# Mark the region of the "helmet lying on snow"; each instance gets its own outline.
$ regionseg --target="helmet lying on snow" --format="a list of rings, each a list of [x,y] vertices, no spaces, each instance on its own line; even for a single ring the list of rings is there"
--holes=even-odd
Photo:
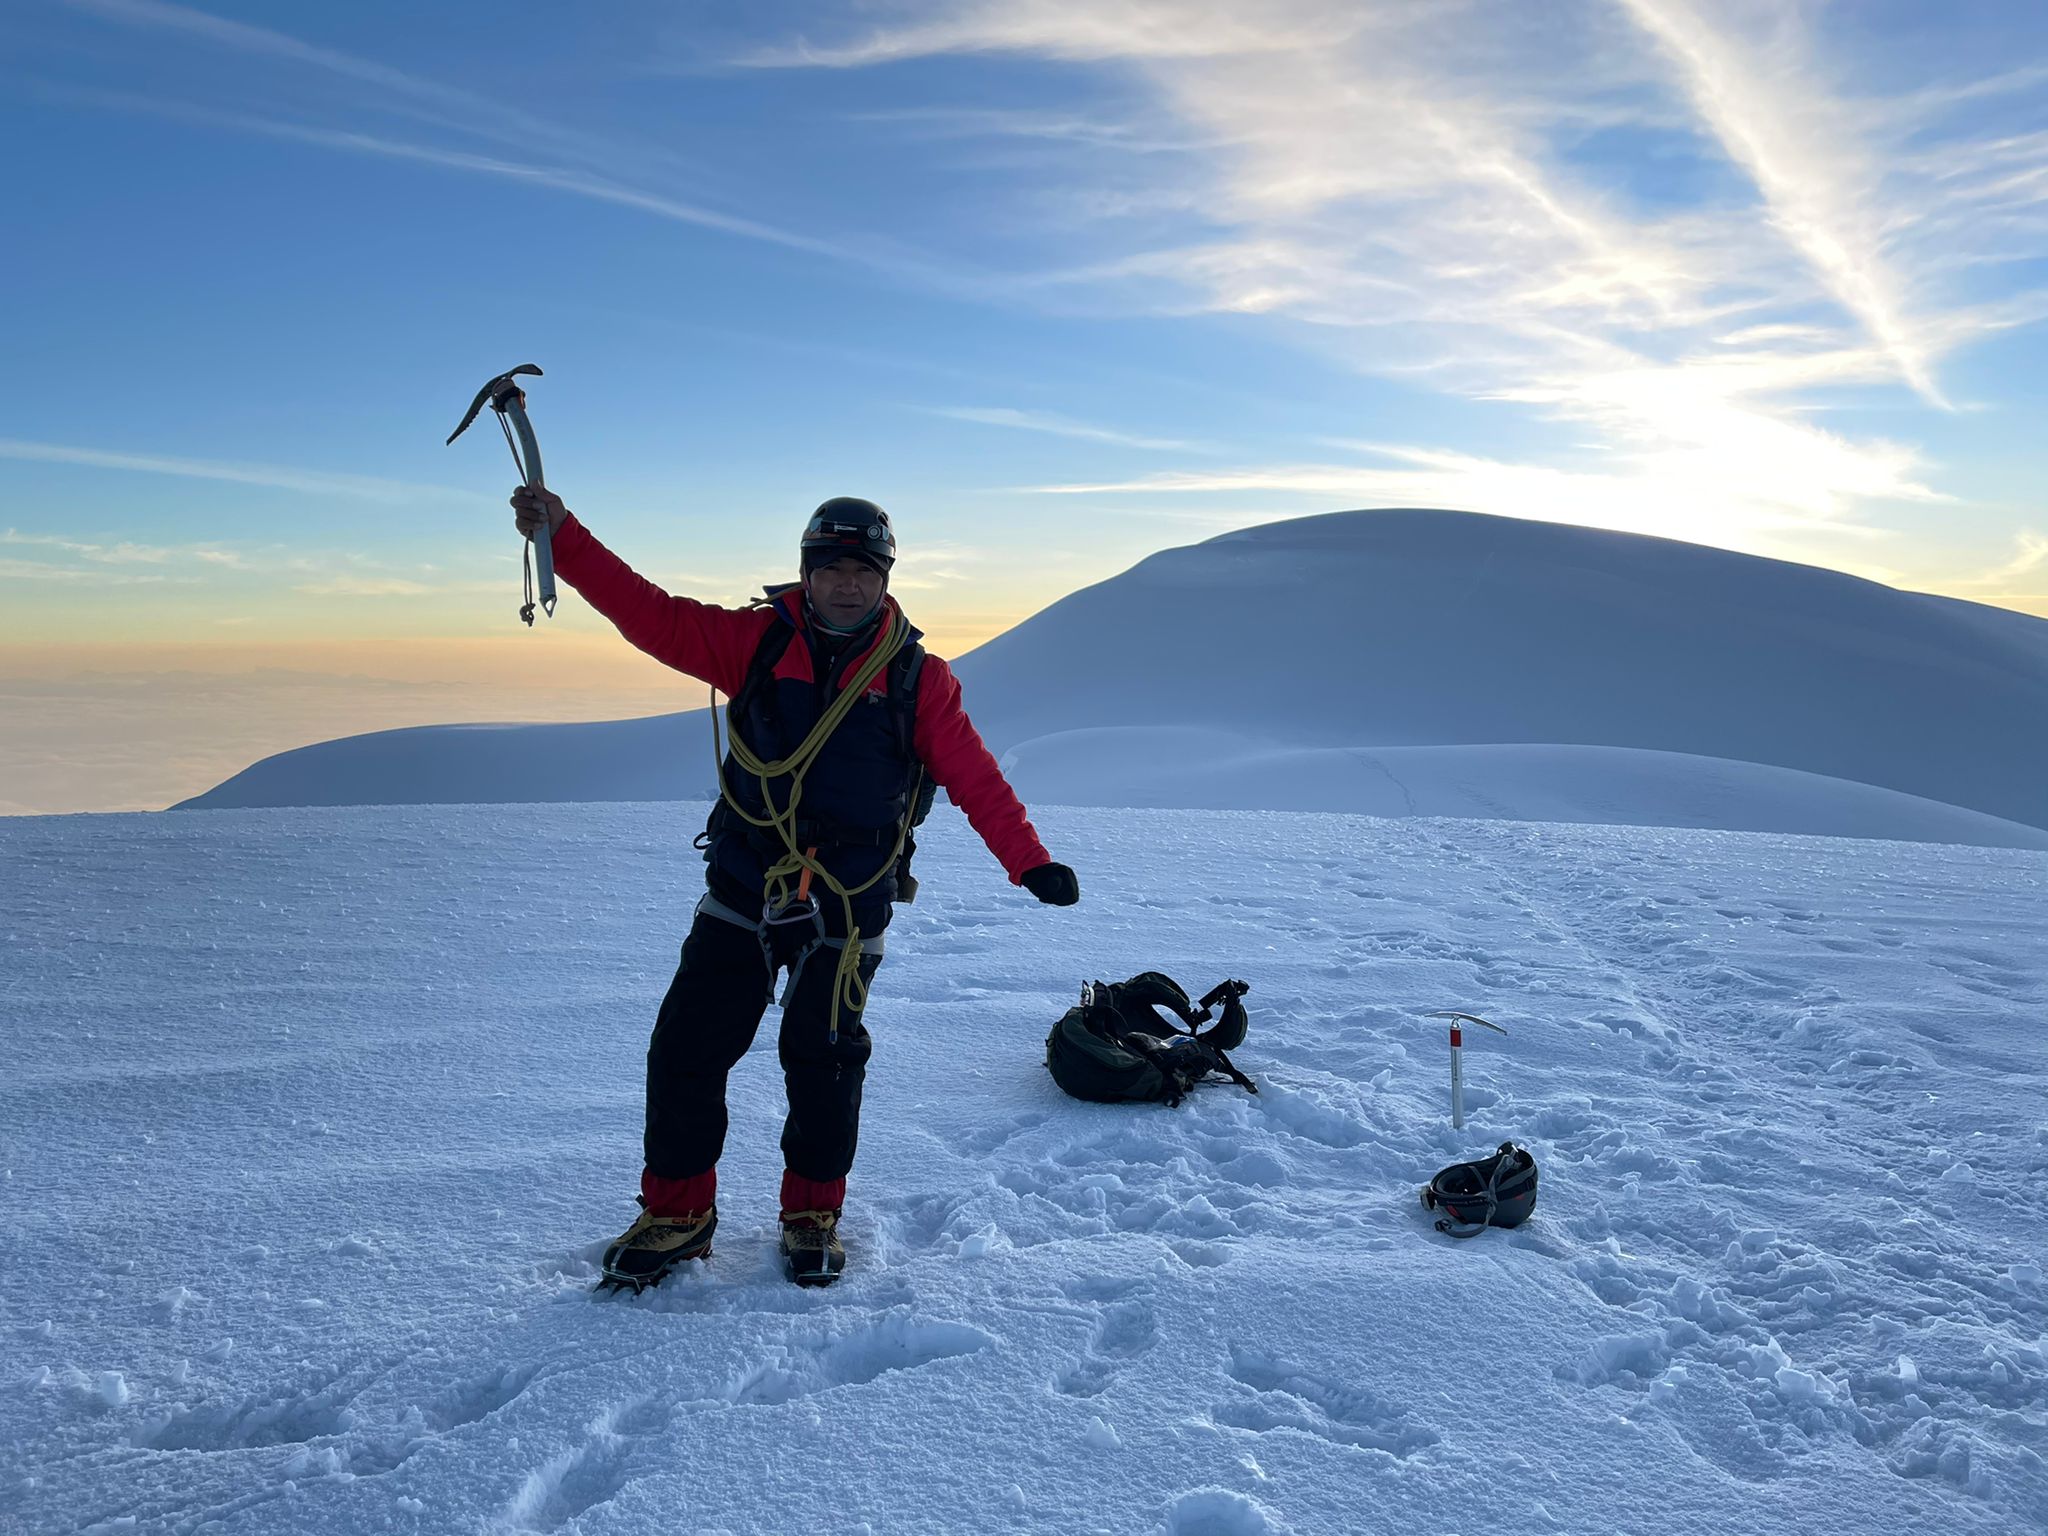
[[[1047,1039],[1046,1063],[1057,1084],[1071,1096],[1095,1102],[1162,1101],[1173,1107],[1195,1085],[1213,1073],[1223,1074],[1255,1094],[1258,1087],[1230,1062],[1226,1053],[1242,1044],[1249,1026],[1241,998],[1250,989],[1243,981],[1225,980],[1194,1005],[1178,983],[1158,972],[1145,972],[1119,984],[1096,982],[1083,987],[1081,1002],[1056,1023]],[[1181,1022],[1175,1023],[1157,1011],[1163,1005]],[[1219,1002],[1223,1013],[1212,1025],[1209,1020]]]
[[[1502,1144],[1496,1154],[1485,1159],[1451,1165],[1436,1174],[1420,1196],[1426,1209],[1441,1209],[1448,1214],[1435,1223],[1436,1230],[1457,1238],[1475,1237],[1489,1225],[1512,1229],[1527,1220],[1536,1205],[1539,1171],[1532,1154],[1510,1142]]]

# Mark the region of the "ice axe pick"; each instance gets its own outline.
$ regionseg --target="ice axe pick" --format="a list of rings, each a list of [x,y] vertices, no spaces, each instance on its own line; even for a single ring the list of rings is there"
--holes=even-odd
[[[457,428],[446,440],[451,445],[474,421],[487,403],[495,411],[525,486],[535,491],[545,490],[542,463],[537,441],[525,409],[525,393],[516,381],[519,376],[542,377],[542,369],[528,362],[490,379],[478,392]],[[545,517],[529,544],[529,558],[538,562],[539,605],[551,618],[556,608],[557,596],[549,525]],[[524,604],[519,613],[529,627],[534,623],[535,601],[533,565],[524,565]]]

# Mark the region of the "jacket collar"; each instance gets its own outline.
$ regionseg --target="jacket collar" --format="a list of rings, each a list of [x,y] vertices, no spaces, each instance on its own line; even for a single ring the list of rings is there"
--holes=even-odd
[[[813,635],[826,633],[811,624],[805,591],[801,583],[794,583],[773,593],[771,607],[781,621],[787,624],[805,639],[807,646],[813,645]],[[848,665],[848,673],[856,669],[881,641],[901,610],[893,594],[885,593],[869,631],[855,637],[859,646],[858,653]],[[909,629],[909,640],[921,640],[923,633],[913,625]]]

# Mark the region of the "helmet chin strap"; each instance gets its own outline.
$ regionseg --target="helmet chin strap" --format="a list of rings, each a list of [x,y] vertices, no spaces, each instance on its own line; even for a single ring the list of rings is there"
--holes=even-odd
[[[882,610],[887,589],[885,581],[883,593],[862,617],[850,625],[841,625],[834,623],[824,615],[812,600],[807,587],[805,593],[805,604],[810,620],[829,633],[842,636],[854,635],[868,627]]]
[[[850,625],[841,626],[828,619],[812,599],[810,588],[811,571],[800,561],[799,575],[804,597],[806,611],[811,621],[827,632],[839,636],[855,635],[871,624],[884,607],[889,585],[889,572],[881,572],[883,580],[881,590],[874,603],[860,618]]]

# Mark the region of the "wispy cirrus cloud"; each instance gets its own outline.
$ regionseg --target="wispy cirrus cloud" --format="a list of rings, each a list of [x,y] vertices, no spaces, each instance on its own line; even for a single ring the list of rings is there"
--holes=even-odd
[[[340,50],[312,44],[290,34],[162,0],[68,0],[73,9],[125,26],[169,34],[230,51],[302,68],[369,88],[370,99],[382,109],[428,120],[486,140],[534,149],[591,166],[617,160],[620,145],[581,132],[555,118],[527,113],[503,97],[486,97]]]
[[[212,460],[137,453],[15,439],[0,439],[0,458],[70,465],[92,468],[210,480],[387,503],[415,503],[423,500],[488,501],[477,492],[450,487],[413,483],[377,477],[241,461]]]
[[[1486,451],[1434,466],[1384,461],[1378,474],[1435,475],[1433,501],[1578,490],[1633,509],[1634,527],[1673,533],[1676,508],[1726,508],[1687,535],[1726,542],[1797,522],[1824,533],[1890,504],[1930,505],[1941,475],[1909,442],[1912,415],[1946,410],[1945,363],[1973,341],[2048,314],[2025,272],[2048,237],[2048,70],[2031,65],[1948,79],[1896,57],[1880,78],[1860,52],[1880,28],[1853,32],[1805,0],[1565,0],[1538,8],[1488,0],[1273,0],[1249,11],[1198,0],[893,0],[805,12],[804,31],[726,58],[752,68],[893,69],[892,108],[850,119],[974,143],[970,158],[1006,139],[1060,172],[1020,189],[1014,220],[977,220],[973,243],[1010,272],[949,257],[967,244],[939,196],[910,203],[907,224],[823,234],[693,197],[686,154],[648,137],[617,139],[271,29],[156,0],[80,0],[88,14],[270,64],[264,75],[325,85],[319,104],[263,95],[116,102],[309,145],[515,183],[861,265],[924,288],[993,304],[1108,316],[1234,316],[1371,373],[1458,400],[1502,406],[1545,430],[1517,481]],[[1010,102],[938,83],[920,99],[915,61],[992,53],[1061,71],[1059,89]],[[988,424],[1164,453],[1199,449],[1022,412]],[[1876,397],[1906,408],[1877,435],[1826,414]],[[1424,455],[1441,442],[1390,445]]]
[[[855,259],[856,254],[843,243],[818,239],[644,189],[587,170],[514,159],[450,146],[405,140],[354,129],[334,129],[220,110],[195,104],[101,91],[61,92],[73,100],[213,126],[353,154],[413,163],[525,185],[635,210],[666,220],[835,258]]]
[[[892,125],[931,136],[956,139],[980,136],[1008,139],[1034,139],[1146,153],[1182,153],[1211,146],[1205,141],[1162,124],[1144,124],[1093,114],[1026,108],[1007,109],[983,107],[908,107],[850,113],[849,121]]]
[[[1772,223],[1797,250],[1839,305],[1857,320],[1913,389],[1934,403],[1945,403],[1934,380],[1935,348],[1909,310],[1906,276],[1889,257],[1881,167],[1870,134],[1857,132],[1856,117],[1816,70],[1811,45],[1798,35],[1798,9],[1778,6],[1764,37],[1743,37],[1687,0],[1620,0],[1627,12],[1677,63],[1689,101],[1731,159],[1748,173],[1766,201]]]
[[[347,88],[339,100],[297,103],[293,115],[235,110],[212,100],[44,86],[44,94],[107,108],[217,126],[228,130],[514,183],[645,213],[657,218],[849,262],[942,291],[979,293],[987,279],[963,267],[946,266],[889,237],[866,233],[821,236],[782,227],[678,194],[667,183],[687,174],[690,162],[656,142],[594,134],[485,96],[274,30],[159,0],[73,0],[75,7],[111,23],[161,32],[341,82]],[[363,122],[394,116],[443,131],[444,138],[405,137]],[[350,120],[342,124],[316,120],[315,108]]]
[[[1702,543],[1749,543],[1798,534],[1823,524],[1836,533],[1869,536],[1853,524],[1840,521],[1840,479],[1854,475],[1875,498],[1933,504],[1948,499],[1913,479],[1916,461],[1910,451],[1895,449],[1888,459],[1856,455],[1852,469],[1814,483],[1788,484],[1767,464],[1737,484],[1700,457],[1602,467],[1559,467],[1414,446],[1344,444],[1362,456],[1358,461],[1256,465],[1216,471],[1176,471],[1122,480],[1041,484],[1011,488],[1026,494],[1102,497],[1277,496],[1306,498],[1324,506],[1402,506],[1497,512],[1623,531],[1650,531]],[[1651,510],[1642,504],[1645,484],[1660,486],[1660,502]]]
[[[180,579],[161,573],[148,573],[57,565],[41,561],[16,559],[0,557],[0,579],[38,581],[87,583],[95,586],[164,585]],[[197,578],[185,578],[189,582]]]
[[[2048,570],[2048,536],[2034,530],[2023,530],[2018,537],[2018,550],[2013,559],[1984,578],[1991,583],[2005,584],[2041,571]]]
[[[1268,0],[1255,12],[1181,0],[1110,0],[1098,5],[1077,5],[1064,0],[971,0],[964,4],[898,8],[907,18],[893,26],[875,27],[863,37],[823,44],[804,37],[755,51],[740,62],[765,67],[809,66],[864,67],[948,53],[1026,53],[1082,62],[1144,57],[1187,59],[1328,47],[1359,31],[1363,8],[1352,7],[1350,20],[1339,6],[1299,6],[1288,0]]]
[[[503,579],[455,579],[431,562],[388,563],[351,548],[296,553],[281,545],[226,547],[214,542],[184,545],[102,540],[26,532],[11,527],[0,530],[0,549],[19,548],[28,558],[0,557],[0,577],[99,588],[145,585],[213,588],[244,593],[287,589],[303,596],[342,598],[447,597],[480,593],[500,596],[516,588]]]
[[[97,563],[117,565],[142,563],[151,564],[165,563],[174,557],[168,548],[142,545],[127,541],[103,544],[48,535],[25,534],[16,529],[0,530],[0,544],[35,546]]]
[[[953,407],[922,407],[930,414],[970,423],[1046,434],[1115,446],[1151,451],[1207,453],[1214,450],[1184,440],[1148,437],[1077,421],[1052,413],[1027,411],[1011,408]]]
[[[2040,600],[2038,594],[2025,594],[2023,589],[2038,585],[2040,576],[2048,573],[2048,536],[2032,529],[2022,529],[2016,536],[2013,556],[2005,562],[1980,574],[1952,582],[1950,586],[1974,595],[2011,594],[2030,595],[2035,602]]]
[[[244,554],[215,545],[177,546],[143,544],[128,540],[99,542],[52,535],[30,534],[11,527],[0,531],[0,544],[43,548],[97,565],[163,565],[185,560],[195,560],[221,568],[244,569],[249,565]]]
[[[2025,253],[2048,204],[2048,137],[2028,125],[2048,78],[2029,68],[1977,82],[1929,80],[1919,92],[1856,91],[1857,60],[1802,7],[1751,0],[1711,9],[1688,0],[1588,0],[1540,8],[1286,0],[1254,40],[1221,8],[1172,0],[933,0],[886,7],[881,27],[754,56],[749,63],[849,69],[947,54],[1002,52],[1115,72],[1109,101],[1137,99],[1129,140],[1181,149],[1154,177],[1180,175],[1189,218],[1153,221],[1170,236],[1037,276],[1039,289],[1132,313],[1255,315],[1355,367],[1466,399],[1515,405],[1563,430],[1542,462],[1518,467],[1469,453],[1423,464],[1432,445],[1394,446],[1399,465],[1250,467],[1237,480],[1200,475],[1117,483],[1115,489],[1261,488],[1570,515],[1580,499],[1605,507],[1615,524],[1724,542],[1785,526],[1838,527],[1882,503],[1931,503],[1933,469],[1910,445],[1820,425],[1816,415],[1859,393],[1896,389],[1943,410],[1942,362],[1970,341],[2041,316],[2042,295],[1989,276]],[[1113,109],[1086,102],[1051,120],[1021,117],[1013,131],[1040,142],[1075,133],[1076,209],[1117,166]],[[1004,131],[998,103],[978,108],[977,131]]]
[[[302,594],[317,596],[365,597],[408,597],[432,595],[439,589],[430,584],[404,578],[341,574],[318,581],[299,584],[293,589]]]

